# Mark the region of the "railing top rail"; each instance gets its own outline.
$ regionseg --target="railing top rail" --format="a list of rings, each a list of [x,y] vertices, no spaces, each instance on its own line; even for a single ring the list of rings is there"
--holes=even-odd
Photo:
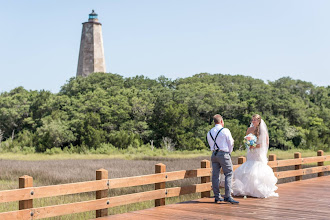
[[[284,160],[280,160],[270,161],[269,160],[268,165],[273,168],[277,167],[281,167],[288,166],[304,164],[320,162],[330,161],[330,155],[326,155],[324,156],[319,156],[302,158],[290,159]]]
[[[51,197],[55,196],[73,194],[93,191],[107,189],[107,179],[103,180],[99,180],[82,182],[65,184],[34,187],[30,187],[19,189],[0,191],[0,203],[5,202],[9,202],[21,200],[35,199],[38,198]]]

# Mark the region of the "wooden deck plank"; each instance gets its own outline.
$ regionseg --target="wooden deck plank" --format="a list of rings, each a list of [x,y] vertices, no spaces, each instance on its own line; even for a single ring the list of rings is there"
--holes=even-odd
[[[150,217],[153,219],[179,219],[177,218],[184,219],[192,219],[196,218],[201,219],[219,219],[219,216],[211,213],[206,213],[206,214],[201,212],[197,213],[195,212],[191,212],[191,210],[182,210],[176,209],[174,210],[168,207],[164,207],[164,208],[159,211],[160,210],[156,210],[153,212],[145,212],[145,211],[137,213],[140,214],[144,219],[144,216]]]
[[[277,219],[281,220],[286,219],[328,219],[330,215],[330,176],[324,176],[310,179],[282,184],[278,185],[278,189],[279,197],[272,197],[264,199],[254,198],[249,197],[245,199],[242,197],[235,197],[241,204],[235,205],[225,203],[217,204],[213,203],[214,198],[204,198],[197,200],[174,204],[122,214],[109,216],[97,219],[141,219],[145,220],[154,219],[156,220],[161,219]]]
[[[218,205],[220,205],[224,207],[217,210],[215,210],[219,215],[234,216],[247,216],[251,217],[266,216],[270,216],[275,217],[279,215],[290,216],[295,217],[296,215],[296,209],[292,209],[291,207],[287,208],[282,206],[278,207],[264,207],[262,204],[258,203],[249,204],[245,204],[244,201],[241,201],[241,204],[237,206],[231,207],[233,205],[223,203]],[[176,210],[178,209],[182,210],[183,209],[188,210],[190,209],[197,210],[198,208],[198,212],[204,212],[205,210],[205,205],[196,203],[196,207],[192,206],[189,206],[189,202],[187,206],[176,206]],[[310,211],[306,209],[306,204],[304,204],[304,209],[299,209],[301,218],[303,216],[308,217]],[[328,213],[321,213],[322,214],[320,216],[324,217],[329,216]],[[209,212],[208,211],[207,209],[205,213]],[[209,207],[209,204],[206,205]]]

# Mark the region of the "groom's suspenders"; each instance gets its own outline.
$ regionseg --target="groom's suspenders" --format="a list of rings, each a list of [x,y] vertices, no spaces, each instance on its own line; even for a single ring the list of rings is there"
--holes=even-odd
[[[217,147],[216,148],[215,150],[216,150],[215,156],[216,154],[220,148],[219,147],[216,142],[216,140],[219,134],[223,129],[222,127],[218,132],[215,138],[215,140],[213,137],[210,130],[210,133],[209,131],[210,136],[214,142],[214,144],[213,148]]]

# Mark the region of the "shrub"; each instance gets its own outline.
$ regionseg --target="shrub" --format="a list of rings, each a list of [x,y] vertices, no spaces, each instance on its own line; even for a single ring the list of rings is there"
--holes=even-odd
[[[38,128],[36,132],[37,137],[39,141],[39,145],[38,146],[37,151],[42,152],[44,152],[48,147],[48,149],[54,147],[62,147],[64,144],[69,143],[76,140],[76,139],[73,133],[70,129],[68,125],[68,122],[66,122],[59,120],[52,120],[51,118],[47,118],[42,120],[43,124],[43,126]]]
[[[22,149],[20,146],[13,146],[10,150],[11,152],[16,153],[20,153]]]
[[[30,147],[24,146],[22,149],[22,153],[25,154],[30,154],[35,153],[35,148],[34,147]]]
[[[141,139],[139,134],[135,134],[131,132],[123,131],[125,130],[119,130],[121,131],[117,131],[113,132],[109,135],[110,143],[118,148],[124,149],[131,145],[135,147],[138,147],[142,145],[143,143]]]
[[[111,144],[102,143],[99,148],[98,148],[92,153],[101,154],[108,154],[108,155],[115,152],[118,152],[118,149],[116,148]]]
[[[64,152],[60,149],[62,148],[58,148],[54,147],[50,149],[46,149],[45,153],[49,155],[51,155],[63,153]]]

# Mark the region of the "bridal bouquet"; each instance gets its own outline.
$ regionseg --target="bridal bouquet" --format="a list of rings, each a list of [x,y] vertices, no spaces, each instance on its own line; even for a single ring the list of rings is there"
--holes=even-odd
[[[257,138],[256,136],[252,134],[247,134],[249,135],[245,136],[243,142],[246,148],[249,149],[250,149],[250,146],[256,147]]]

